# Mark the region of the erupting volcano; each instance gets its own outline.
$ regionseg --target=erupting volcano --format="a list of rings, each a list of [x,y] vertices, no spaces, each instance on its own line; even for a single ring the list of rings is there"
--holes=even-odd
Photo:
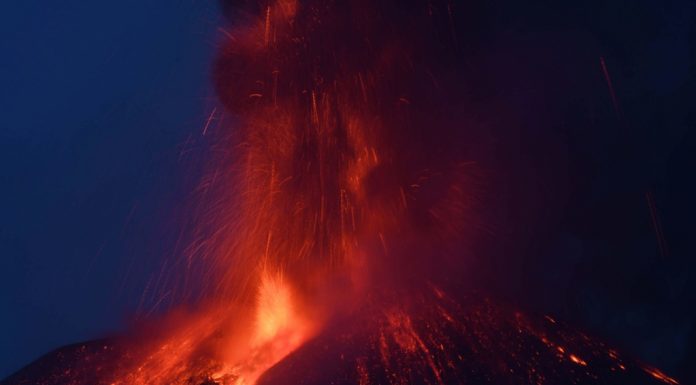
[[[482,171],[461,149],[469,128],[459,112],[467,102],[467,78],[459,51],[463,43],[456,29],[456,4],[450,0],[404,1],[251,0],[226,2],[224,7],[231,20],[213,73],[226,118],[214,133],[216,158],[204,183],[208,199],[198,241],[188,263],[203,267],[182,281],[199,283],[200,298],[194,309],[178,311],[142,326],[125,336],[66,347],[50,354],[2,382],[7,385],[111,384],[116,385],[157,384],[219,385],[246,384],[555,384],[678,383],[658,369],[639,364],[550,316],[531,316],[485,298],[462,280],[474,252],[470,248],[482,226],[479,218]]]

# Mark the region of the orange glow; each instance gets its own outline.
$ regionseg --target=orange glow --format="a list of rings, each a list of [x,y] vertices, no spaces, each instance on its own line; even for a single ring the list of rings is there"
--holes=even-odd
[[[663,373],[658,369],[657,368],[645,367],[644,369],[646,373],[650,374],[653,377],[667,384],[675,385],[679,384],[679,382]]]
[[[575,355],[571,354],[570,353],[569,358],[570,360],[575,363],[582,366],[587,366],[587,365],[586,361],[583,360]]]
[[[235,102],[224,105],[238,120],[231,136],[220,140],[232,142],[223,157],[216,160],[214,177],[205,185],[205,193],[214,197],[213,210],[205,216],[206,226],[213,229],[201,237],[204,241],[191,247],[190,261],[198,256],[207,261],[204,276],[208,297],[201,309],[168,327],[164,335],[155,342],[141,345],[115,376],[114,384],[170,384],[192,374],[226,384],[253,385],[262,373],[293,351],[321,328],[322,320],[332,312],[332,302],[339,300],[349,306],[366,277],[366,260],[376,239],[386,251],[385,233],[397,223],[408,200],[406,189],[396,189],[399,205],[376,202],[366,181],[382,163],[377,134],[382,124],[375,116],[368,93],[376,75],[358,72],[336,73],[331,85],[312,73],[318,69],[297,66],[295,36],[304,29],[293,22],[302,5],[297,0],[274,0],[249,22],[225,34],[231,37],[222,50],[237,61],[255,61],[255,67],[220,93],[230,92]],[[203,135],[214,135],[210,121],[221,120],[224,113],[214,109],[202,128]]]
[[[279,335],[287,331],[293,326],[294,316],[294,311],[289,288],[285,285],[281,275],[276,277],[265,275],[262,280],[258,295],[257,313],[256,320],[256,334],[254,338],[255,342],[260,343],[265,343]]]
[[[253,334],[248,342],[248,348],[241,352],[239,350],[241,339],[237,338],[232,341],[234,345],[230,349],[224,356],[226,364],[219,370],[211,375],[212,379],[224,383],[230,382],[234,384],[254,384],[260,375],[271,366],[301,345],[310,334],[310,322],[303,320],[297,312],[290,289],[283,280],[282,275],[264,273],[260,287],[256,307],[256,316],[253,328]]]

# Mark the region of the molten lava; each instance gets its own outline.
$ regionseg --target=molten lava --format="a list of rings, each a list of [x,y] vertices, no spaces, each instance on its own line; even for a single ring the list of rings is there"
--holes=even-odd
[[[655,369],[644,370],[619,358],[602,344],[560,326],[550,318],[538,322],[485,301],[460,295],[457,282],[464,265],[465,245],[475,232],[476,167],[462,155],[460,142],[467,125],[449,120],[467,94],[459,85],[458,62],[451,60],[457,38],[452,34],[453,12],[451,1],[393,1],[261,0],[235,2],[234,25],[226,33],[215,74],[220,100],[235,123],[219,129],[215,150],[218,155],[206,191],[215,198],[207,207],[195,258],[206,267],[203,277],[205,296],[193,311],[173,314],[125,338],[62,352],[77,359],[70,369],[32,381],[45,384],[288,384],[309,383],[402,384],[499,383],[606,383],[626,378],[640,384],[655,379],[671,384],[673,380]],[[7,384],[24,384],[21,373]]]

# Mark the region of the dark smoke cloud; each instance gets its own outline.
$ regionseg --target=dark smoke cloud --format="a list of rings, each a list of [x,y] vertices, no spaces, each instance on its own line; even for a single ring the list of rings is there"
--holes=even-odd
[[[475,161],[477,174],[466,182],[477,186],[474,257],[461,273],[463,279],[486,291],[534,309],[554,312],[687,379],[692,375],[687,364],[693,355],[694,315],[689,304],[693,297],[693,264],[688,257],[694,250],[686,230],[694,208],[686,192],[694,190],[688,176],[692,161],[693,136],[687,132],[695,123],[688,106],[693,103],[693,6],[681,0],[655,4],[644,1],[626,3],[593,1],[579,3],[426,1],[332,2],[339,15],[321,15],[335,24],[328,35],[310,36],[308,45],[336,47],[325,55],[339,55],[341,67],[322,66],[322,76],[330,80],[342,68],[375,68],[374,55],[351,54],[371,49],[382,52],[386,65],[378,99],[386,105],[375,106],[399,128],[384,133],[384,141],[396,149],[396,164],[407,165],[407,171],[380,170],[373,188],[382,192],[391,177],[408,179],[423,169],[445,170],[458,161]],[[222,99],[234,111],[241,107],[231,94],[240,79],[226,77],[231,67],[237,75],[260,69],[253,63],[240,66],[229,51],[221,56],[217,80]],[[655,196],[670,248],[668,256],[660,256],[645,194]],[[264,11],[256,2],[222,2],[233,25]],[[389,102],[405,95],[410,102],[408,124],[403,124],[401,111]],[[620,105],[614,106],[599,60],[604,60]],[[408,53],[396,58],[388,58],[391,50]],[[353,14],[354,9],[369,9],[369,13]],[[429,18],[421,18],[424,8],[431,12]]]

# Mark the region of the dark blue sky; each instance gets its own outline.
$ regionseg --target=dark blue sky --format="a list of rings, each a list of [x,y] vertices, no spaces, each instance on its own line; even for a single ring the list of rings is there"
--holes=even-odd
[[[185,199],[196,176],[189,156],[180,154],[199,133],[212,104],[213,92],[209,84],[210,63],[215,47],[215,31],[219,24],[216,2],[192,0],[42,1],[5,2],[0,8],[0,102],[3,111],[0,132],[0,329],[0,379],[56,346],[99,336],[122,326],[126,316],[135,310],[146,282],[170,248],[157,241],[171,230],[171,222],[178,203]]]

